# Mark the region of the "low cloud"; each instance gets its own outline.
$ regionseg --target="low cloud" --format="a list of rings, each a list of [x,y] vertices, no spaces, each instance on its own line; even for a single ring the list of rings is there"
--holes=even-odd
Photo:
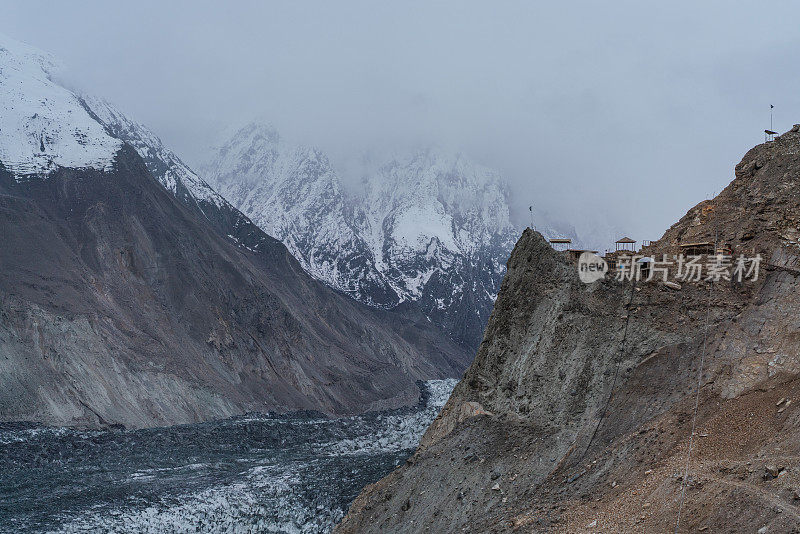
[[[749,147],[763,140],[761,131],[769,125],[769,104],[775,104],[775,129],[781,132],[800,120],[800,73],[798,65],[800,8],[780,6],[742,8],[727,2],[674,2],[656,7],[632,2],[533,5],[529,2],[407,2],[377,5],[371,2],[302,2],[164,3],[142,1],[124,4],[25,2],[4,4],[0,31],[54,53],[70,66],[70,77],[90,92],[101,94],[150,127],[189,162],[199,161],[224,128],[253,116],[267,117],[290,140],[319,146],[343,165],[367,151],[402,150],[433,144],[456,150],[503,173],[511,185],[516,220],[524,224],[530,203],[586,232],[600,224],[645,239],[655,239],[693,204],[718,192],[733,178],[733,167]]]

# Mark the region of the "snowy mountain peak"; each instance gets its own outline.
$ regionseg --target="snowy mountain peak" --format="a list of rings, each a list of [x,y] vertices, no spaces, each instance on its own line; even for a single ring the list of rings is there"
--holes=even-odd
[[[213,161],[204,163],[203,167],[215,166],[220,169],[209,169],[214,176],[218,176],[219,172],[213,172],[222,169],[229,169],[235,166],[261,166],[270,164],[270,160],[274,160],[282,146],[282,140],[276,129],[267,123],[253,121],[239,128],[226,132],[227,137],[214,150],[215,157]]]
[[[216,148],[213,160],[202,167],[203,173],[212,181],[212,185],[225,196],[231,193],[231,189],[237,189],[243,186],[250,188],[258,186],[262,188],[268,186],[277,191],[284,189],[287,181],[292,182],[300,180],[307,184],[311,181],[327,181],[329,185],[337,180],[332,180],[333,169],[326,155],[317,149],[310,147],[289,145],[281,137],[277,130],[268,123],[253,121],[238,129],[232,131],[231,136]]]
[[[25,176],[46,174],[60,167],[109,169],[122,143],[110,136],[100,124],[92,118],[76,95],[55,81],[54,76],[60,66],[50,55],[0,34],[0,92],[4,95],[0,104],[0,163],[18,179]]]
[[[372,156],[354,176],[361,176],[359,187],[348,190],[326,155],[318,149],[287,144],[273,128],[256,122],[238,130],[223,144],[205,173],[213,187],[265,231],[282,241],[312,275],[362,301],[386,308],[409,302],[423,311],[431,320],[447,329],[454,338],[471,346],[478,343],[505,270],[505,262],[518,234],[510,221],[505,183],[499,173],[470,162],[466,157],[431,148],[378,161]]]
[[[4,61],[5,66],[16,64],[18,68],[37,70],[44,73],[48,78],[56,74],[63,69],[63,64],[53,55],[20,41],[18,41],[4,34],[0,33],[0,53],[9,55]]]
[[[235,135],[229,141],[230,144],[241,144],[244,142],[254,143],[255,141],[262,143],[261,147],[269,145],[278,145],[282,139],[277,129],[270,123],[259,121],[250,121],[236,131]]]
[[[508,235],[517,233],[511,223],[505,182],[496,171],[473,163],[461,154],[451,154],[435,149],[425,149],[404,158],[395,156],[375,172],[364,179],[367,206],[374,215],[388,214],[394,222],[394,232],[397,242],[423,246],[433,238],[451,251],[468,254],[500,235]]]

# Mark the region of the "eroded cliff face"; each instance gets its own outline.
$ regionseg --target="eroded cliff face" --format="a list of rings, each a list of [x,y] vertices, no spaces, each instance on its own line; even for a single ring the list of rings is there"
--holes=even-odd
[[[800,508],[794,494],[800,487],[800,412],[797,407],[800,384],[800,311],[798,253],[800,210],[800,133],[798,128],[750,151],[736,168],[736,178],[719,196],[692,209],[645,252],[657,257],[681,253],[680,244],[710,241],[747,256],[763,255],[759,280],[683,283],[678,291],[657,282],[604,280],[586,285],[579,281],[576,267],[530,229],[522,235],[508,263],[508,271],[476,359],[408,463],[360,494],[337,532],[456,532],[460,531],[655,532],[674,531],[680,513],[679,531],[739,532],[767,527],[769,532],[788,532],[800,525]],[[684,476],[693,421],[696,425],[687,480]]]

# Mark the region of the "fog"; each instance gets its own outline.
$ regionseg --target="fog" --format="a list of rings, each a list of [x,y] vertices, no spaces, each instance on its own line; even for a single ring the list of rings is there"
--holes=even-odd
[[[530,204],[576,226],[579,232],[608,227],[641,239],[655,239],[694,204],[720,191],[733,177],[733,167],[750,147],[763,141],[763,130],[769,127],[769,105],[775,105],[775,130],[784,131],[800,120],[800,8],[756,3],[742,7],[729,2],[669,2],[655,7],[643,2],[386,2],[137,2],[124,3],[0,2],[0,31],[57,55],[69,66],[69,76],[84,90],[104,96],[150,128],[190,164],[200,161],[224,129],[253,117],[267,118],[290,140],[318,146],[342,164],[366,150],[403,150],[432,144],[459,151],[482,164],[501,171],[510,184],[515,218],[522,225]]]

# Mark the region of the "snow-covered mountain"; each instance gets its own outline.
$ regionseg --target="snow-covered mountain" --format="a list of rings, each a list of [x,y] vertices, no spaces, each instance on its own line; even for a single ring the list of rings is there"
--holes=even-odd
[[[220,418],[251,411],[309,409],[341,414],[415,404],[420,394],[417,381],[459,376],[471,354],[416,310],[382,310],[352,300],[311,277],[281,242],[269,236],[213,190],[150,132],[101,99],[82,96],[58,77],[57,65],[47,54],[0,36],[0,314],[0,420],[40,421],[49,424],[160,426]]]
[[[108,134],[83,107],[78,97],[53,79],[61,69],[60,64],[50,55],[0,34],[0,162],[19,180],[26,176],[47,174],[58,167],[109,169],[122,143]]]
[[[153,176],[181,202],[200,213],[239,244],[257,251],[264,243],[264,235],[251,226],[248,216],[262,231],[281,240],[312,276],[360,301],[383,308],[405,305],[417,308],[458,341],[474,347],[479,342],[504,273],[505,261],[519,233],[510,222],[506,188],[501,176],[462,157],[431,149],[391,158],[365,172],[355,194],[347,192],[327,156],[318,149],[287,144],[274,129],[257,122],[244,127],[223,144],[204,172],[220,195],[163,144],[157,136],[101,98],[73,93],[57,81],[60,64],[49,55],[4,37],[0,41],[0,85],[3,89],[0,120],[0,161],[20,180],[25,176],[46,174],[60,167],[109,169],[123,142],[133,146]]]
[[[347,198],[337,175],[327,157],[317,149],[290,145],[282,141],[278,133],[271,127],[255,123],[242,128],[220,147],[211,163],[202,168],[204,174],[218,191],[268,234],[282,241],[312,276],[353,297],[373,305],[388,307],[396,305],[400,300],[393,287],[379,269],[373,252],[364,239],[361,227],[366,219],[364,214]]]
[[[361,176],[358,187],[347,189],[328,158],[318,149],[286,143],[273,127],[254,121],[232,134],[201,172],[213,187],[269,234],[281,240],[312,275],[364,302],[381,307],[408,305],[421,309],[430,320],[443,327],[458,341],[475,348],[479,342],[505,271],[505,263],[519,233],[510,220],[507,189],[501,175],[462,156],[431,149],[394,157]]]
[[[0,163],[20,181],[27,177],[47,175],[59,168],[110,170],[119,150],[126,141],[139,153],[150,171],[164,187],[185,203],[194,203],[200,207],[210,205],[216,208],[235,209],[203,181],[176,155],[164,146],[160,139],[146,127],[130,119],[103,98],[79,94],[65,86],[57,79],[64,66],[52,55],[0,34],[0,111]]]

